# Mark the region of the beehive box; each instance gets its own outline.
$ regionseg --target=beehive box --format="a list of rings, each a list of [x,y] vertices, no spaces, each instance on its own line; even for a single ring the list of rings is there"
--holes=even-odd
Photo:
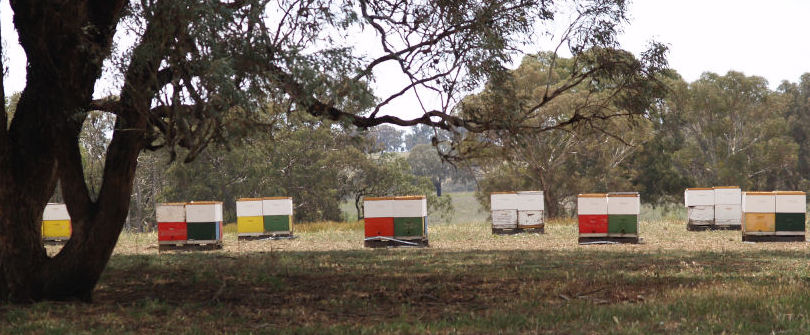
[[[267,236],[284,236],[288,237],[292,236],[293,228],[293,203],[291,197],[266,197],[264,198],[244,198],[237,200],[236,204],[237,214],[237,226],[238,238],[243,239],[250,239],[259,238]]]
[[[200,202],[194,202],[186,203],[185,207],[187,227],[187,243],[192,244],[216,244],[221,245],[222,239],[222,223],[223,219],[222,208],[222,202],[216,201],[202,201]]]
[[[740,229],[742,221],[741,190],[738,186],[724,186],[720,187],[714,187],[715,199],[715,204],[714,208],[715,212],[714,217],[714,224],[716,228],[725,229]]]
[[[426,196],[402,196],[400,197],[364,197],[364,206],[365,246],[370,247],[393,246],[427,246],[427,209]]]
[[[806,196],[805,192],[793,191],[779,191],[775,193],[775,205],[774,226],[775,234],[781,236],[805,236],[806,202]]]
[[[763,236],[770,235],[775,235],[775,193],[771,192],[745,192],[742,197],[743,219],[743,228],[742,226],[743,235],[759,235]]]
[[[608,199],[607,194],[579,194],[577,198],[577,209],[580,241],[584,238],[607,237],[608,231]]]
[[[714,224],[715,209],[714,211],[715,199],[715,193],[713,188],[687,188],[684,192],[685,205],[687,208],[687,216],[688,220],[687,225],[687,230],[708,229]]]
[[[291,235],[293,231],[293,222],[292,218],[293,214],[293,202],[291,197],[264,197],[262,201],[263,229],[265,234],[278,235]]]
[[[187,229],[185,207],[185,203],[158,203],[155,208],[156,212],[156,219],[158,226],[158,236],[159,244],[175,244],[187,241]]]
[[[72,231],[71,219],[65,204],[57,203],[48,203],[43,212],[41,227],[42,237],[43,240],[53,242],[65,241],[70,238]]]
[[[542,191],[521,191],[519,192],[493,192],[490,197],[491,203],[492,230],[494,234],[515,233],[522,232],[528,230],[543,232],[544,228],[544,200]]]
[[[638,238],[638,215],[640,211],[640,198],[638,192],[612,192],[608,194],[608,237],[631,238]]]

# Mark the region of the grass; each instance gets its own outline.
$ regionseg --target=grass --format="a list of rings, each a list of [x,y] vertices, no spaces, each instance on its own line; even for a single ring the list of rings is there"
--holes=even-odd
[[[577,245],[577,227],[572,220],[555,220],[547,225],[546,234],[492,236],[487,222],[481,220],[430,226],[430,248],[369,250],[362,247],[362,225],[358,223],[317,223],[296,225],[297,240],[239,242],[233,233],[226,234],[224,251],[157,253],[155,234],[124,234],[97,288],[94,304],[66,303],[40,303],[28,306],[0,306],[0,333],[64,334],[125,333],[410,334],[438,333],[643,334],[659,333],[680,334],[807,334],[810,330],[810,249],[806,243],[741,243],[739,231],[687,232],[682,219],[643,220],[674,215],[670,211],[644,209],[640,230],[646,243],[637,245]]]

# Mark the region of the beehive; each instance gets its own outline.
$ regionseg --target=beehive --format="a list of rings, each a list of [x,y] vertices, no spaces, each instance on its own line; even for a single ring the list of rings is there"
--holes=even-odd
[[[43,211],[42,224],[41,228],[43,240],[50,241],[60,241],[69,239],[72,232],[71,219],[65,204],[55,203],[48,203]]]
[[[158,237],[159,243],[164,243],[169,242],[173,243],[184,242],[187,240],[187,228],[185,207],[185,203],[160,203],[156,205],[156,219],[158,226]]]
[[[517,229],[518,217],[517,211],[518,197],[516,192],[497,192],[490,195],[491,204],[492,228],[497,229]]]
[[[640,198],[638,192],[612,192],[608,194],[607,213],[608,211],[608,237],[638,237],[638,215],[640,211]]]
[[[744,192],[742,197],[743,221],[742,229],[743,235],[762,236],[775,235],[775,222],[776,194],[773,192]]]
[[[607,237],[608,231],[608,199],[607,194],[579,194],[577,198],[577,207],[579,230],[579,237]]]
[[[715,200],[714,215],[714,222],[715,226],[720,227],[739,229],[742,221],[741,191],[739,187],[735,186],[725,186],[721,187],[714,187]]]
[[[775,193],[775,209],[774,226],[775,234],[785,236],[797,235],[804,236],[805,232],[806,206],[806,196],[805,192],[792,191],[779,191]]]
[[[687,207],[688,225],[693,226],[710,226],[714,224],[715,208],[715,193],[713,188],[687,188],[684,193],[685,205]]]
[[[222,223],[223,219],[222,210],[222,202],[216,201],[204,201],[200,202],[190,202],[185,205],[187,228],[187,241],[200,244],[220,243],[222,239]]]
[[[517,231],[521,231],[525,229],[544,229],[544,200],[542,191],[521,191],[519,192],[497,192],[491,193],[491,212],[493,232],[497,233],[505,229]]]
[[[266,197],[262,199],[263,230],[265,234],[292,234],[293,230],[293,222],[292,218],[293,214],[293,203],[291,197]]]
[[[236,201],[237,231],[239,237],[250,236],[260,236],[264,234],[264,230],[262,204],[262,198],[241,198]]]
[[[420,244],[427,244],[427,209],[426,196],[403,196],[399,197],[364,197],[364,217],[365,235],[367,242],[371,239],[379,241],[379,237],[402,241],[408,241]],[[383,239],[384,242],[389,240]]]

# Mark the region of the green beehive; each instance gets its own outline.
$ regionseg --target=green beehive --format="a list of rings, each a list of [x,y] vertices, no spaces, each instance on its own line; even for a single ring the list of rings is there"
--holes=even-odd
[[[638,215],[608,215],[608,234],[638,234]]]
[[[394,217],[394,233],[395,237],[409,237],[422,236],[424,231],[424,217]]]
[[[290,224],[290,215],[266,215],[263,220],[264,226],[264,232],[291,231]]]
[[[214,222],[187,222],[187,240],[200,240],[204,241],[209,240],[218,240],[217,227],[218,223]]]
[[[805,213],[775,213],[775,231],[791,231],[796,232],[805,231]]]

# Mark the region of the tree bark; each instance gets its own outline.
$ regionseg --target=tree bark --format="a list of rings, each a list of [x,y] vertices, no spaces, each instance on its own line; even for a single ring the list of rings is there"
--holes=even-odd
[[[121,98],[122,106],[127,106],[118,117],[113,137],[108,149],[102,185],[96,201],[91,200],[85,181],[78,143],[80,130],[88,111],[95,83],[101,73],[103,60],[109,56],[112,37],[125,1],[77,1],[62,3],[47,1],[11,1],[15,24],[28,60],[26,89],[22,92],[10,129],[0,131],[0,193],[0,257],[0,300],[23,303],[45,300],[77,300],[90,301],[92,291],[107,263],[125,221],[138,155],[143,145],[146,116],[137,109],[149,106],[150,94],[141,90],[144,80],[131,80],[129,74]],[[56,188],[60,184],[71,219],[73,231],[70,239],[56,256],[49,258],[41,242],[41,220],[44,207]],[[134,61],[129,70],[146,71],[149,67]]]

